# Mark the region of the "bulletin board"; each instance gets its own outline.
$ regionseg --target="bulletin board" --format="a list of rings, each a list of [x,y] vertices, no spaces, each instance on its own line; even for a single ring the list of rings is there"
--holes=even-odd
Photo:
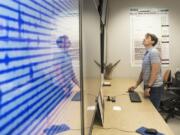
[[[169,40],[169,17],[168,19],[169,10],[167,9],[161,9],[157,8],[149,9],[135,8],[131,8],[130,11],[130,38],[131,44],[130,42],[131,48],[131,66],[141,66],[142,64],[142,60],[145,52],[145,48],[143,44],[143,40],[145,36],[146,33],[151,33],[155,34],[158,38],[159,40],[156,46],[155,46],[159,51],[161,56],[162,64],[163,65],[168,66],[170,61],[169,50],[170,41]]]

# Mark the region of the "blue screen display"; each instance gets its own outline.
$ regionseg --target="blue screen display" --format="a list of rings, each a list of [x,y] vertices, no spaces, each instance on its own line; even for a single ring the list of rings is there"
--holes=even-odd
[[[79,4],[78,0],[0,0],[0,135],[24,135],[33,134],[31,135],[46,134],[51,135],[71,129],[67,124],[63,123],[63,116],[59,116],[65,105],[69,102],[69,98],[73,95],[73,89],[79,87]]]

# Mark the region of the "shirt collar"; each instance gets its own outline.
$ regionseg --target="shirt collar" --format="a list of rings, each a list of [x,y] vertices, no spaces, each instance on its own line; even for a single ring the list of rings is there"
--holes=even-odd
[[[148,48],[146,48],[147,53],[148,52],[152,50],[154,48],[152,47]]]
[[[149,54],[147,53],[153,49],[153,47],[149,48],[145,48],[146,50],[146,51],[144,55],[145,56],[147,54]]]

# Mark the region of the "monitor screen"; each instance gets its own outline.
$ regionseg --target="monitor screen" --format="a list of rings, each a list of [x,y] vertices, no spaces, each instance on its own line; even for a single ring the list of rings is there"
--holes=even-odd
[[[84,0],[83,8],[82,13],[82,46],[83,72],[83,86],[84,116],[84,129],[85,133],[84,134],[86,135],[90,134],[95,114],[96,111],[97,99],[100,90],[101,82],[101,75],[100,68],[101,70],[100,61],[100,17],[97,9],[95,6],[94,2],[91,0]]]
[[[107,9],[108,0],[102,0],[101,7],[101,20],[103,24],[107,24],[106,23]]]

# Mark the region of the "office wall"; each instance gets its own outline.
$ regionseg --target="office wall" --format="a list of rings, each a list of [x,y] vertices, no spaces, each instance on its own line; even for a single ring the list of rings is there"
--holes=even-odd
[[[68,119],[74,117],[80,118],[80,113],[71,113],[76,110],[68,110],[72,112],[67,112],[64,110],[71,100],[72,95],[76,84],[74,80],[78,81],[79,67],[79,1],[77,0],[30,0],[1,0],[0,3],[0,135],[26,135],[30,134],[34,135],[51,134],[61,133],[72,128],[69,124],[73,119]],[[67,118],[68,122],[64,120]]]
[[[131,67],[130,58],[130,24],[129,9],[134,7],[143,8],[167,8],[171,11],[169,12],[170,28],[170,63],[169,67],[162,69],[164,70],[168,68],[172,69],[174,72],[178,68],[180,68],[180,37],[179,39],[180,31],[180,7],[179,9],[180,1],[178,0],[109,0],[109,14],[107,28],[107,52],[108,62],[114,62],[118,60],[119,59],[121,59],[121,61],[114,71],[113,74],[114,77],[128,77],[137,78],[139,71],[140,73],[140,68],[138,67]]]

